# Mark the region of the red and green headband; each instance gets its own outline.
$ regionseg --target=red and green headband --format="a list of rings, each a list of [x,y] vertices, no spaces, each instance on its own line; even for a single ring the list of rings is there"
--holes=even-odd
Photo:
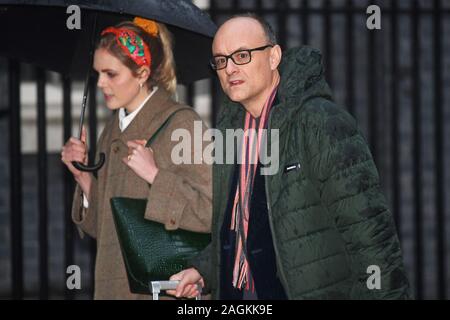
[[[129,57],[139,66],[145,65],[150,67],[151,63],[151,55],[149,49],[147,45],[140,36],[133,31],[124,27],[117,28],[115,27],[109,27],[101,32],[102,36],[106,34],[110,33],[114,34],[116,39],[117,43],[124,53]]]

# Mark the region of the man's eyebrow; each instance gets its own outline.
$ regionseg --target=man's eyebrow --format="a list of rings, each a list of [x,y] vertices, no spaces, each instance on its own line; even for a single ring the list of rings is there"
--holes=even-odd
[[[242,47],[242,46],[232,51],[230,54],[236,53],[236,52],[244,50],[249,50],[248,47]],[[225,54],[221,53],[214,53],[213,56],[226,56]]]
[[[243,46],[240,47],[233,51],[234,52],[243,50],[247,50],[250,48],[246,47],[241,47]]]

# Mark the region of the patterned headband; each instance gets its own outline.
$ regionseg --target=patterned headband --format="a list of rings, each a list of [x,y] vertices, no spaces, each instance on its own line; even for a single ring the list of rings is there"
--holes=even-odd
[[[109,27],[101,32],[102,36],[106,34],[110,33],[114,34],[116,39],[117,43],[124,53],[128,56],[139,66],[145,65],[150,67],[151,63],[151,55],[149,49],[147,45],[140,36],[133,31],[124,27],[119,28],[113,27]]]

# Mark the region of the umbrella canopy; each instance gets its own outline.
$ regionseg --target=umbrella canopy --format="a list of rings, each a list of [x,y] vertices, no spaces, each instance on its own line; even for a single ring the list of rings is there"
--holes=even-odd
[[[208,63],[210,57],[212,37],[216,30],[216,26],[205,13],[187,0],[103,0],[92,3],[85,0],[18,0],[12,1],[0,0],[0,30],[3,30],[0,42],[0,54],[8,57],[35,64],[47,69],[53,70],[73,77],[86,79],[80,121],[78,139],[81,134],[89,86],[94,39],[105,27],[113,25],[125,20],[131,20],[136,16],[154,20],[165,23],[174,36],[174,56],[176,64],[178,82],[187,84],[199,79],[207,77],[211,74]],[[67,23],[73,12],[67,13],[67,8],[72,5],[76,5],[81,9],[80,16],[80,29],[69,29]],[[99,163],[89,166],[76,162],[72,162],[76,168],[83,171],[96,171],[105,163],[105,153],[100,153]]]
[[[145,0],[123,1],[115,0],[91,2],[80,0],[22,0],[10,1],[0,0],[0,27],[3,33],[0,43],[0,55],[21,60],[33,64],[80,79],[85,77],[90,68],[89,53],[91,49],[91,41],[94,16],[97,22],[96,37],[105,27],[113,25],[125,20],[131,20],[136,16],[151,19],[165,23],[174,36],[174,53],[177,69],[178,82],[186,84],[211,75],[208,63],[210,57],[212,37],[216,31],[216,27],[207,14],[187,0]],[[78,5],[81,10],[80,20],[82,28],[70,30],[65,23],[72,14],[65,11],[69,5]]]

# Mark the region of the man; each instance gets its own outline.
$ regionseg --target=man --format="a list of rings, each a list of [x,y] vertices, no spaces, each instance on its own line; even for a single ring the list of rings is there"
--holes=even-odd
[[[254,15],[232,17],[220,27],[214,39],[212,67],[216,70],[223,89],[228,98],[218,115],[218,129],[269,129],[268,138],[273,130],[279,130],[279,170],[274,174],[262,175],[262,160],[245,138],[240,146],[243,158],[256,157],[257,163],[215,165],[214,169],[212,242],[205,252],[193,263],[193,267],[172,276],[171,280],[181,280],[177,290],[169,293],[190,298],[197,293],[195,284],[199,283],[217,299],[404,299],[409,297],[409,287],[403,265],[400,247],[393,219],[381,190],[377,171],[367,144],[350,115],[332,102],[330,90],[324,78],[320,52],[306,47],[288,50],[283,56],[270,27],[265,21]],[[258,139],[252,146],[260,144]]]

